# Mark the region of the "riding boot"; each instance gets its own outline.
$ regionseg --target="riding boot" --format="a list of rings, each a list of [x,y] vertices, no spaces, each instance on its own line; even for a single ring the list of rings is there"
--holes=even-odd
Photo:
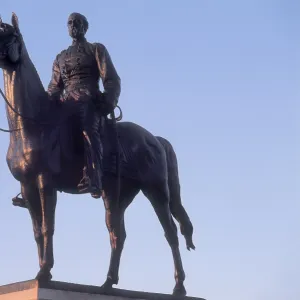
[[[78,189],[81,190],[86,188],[89,184],[89,179],[87,175],[87,166],[85,165],[83,169],[83,174],[82,179],[81,179],[79,184],[77,186]]]
[[[86,171],[83,180],[83,184],[80,183],[78,187],[82,192],[90,192],[93,198],[100,198],[102,194],[102,145],[100,135],[100,122],[101,118],[94,108],[91,104],[82,104],[80,107],[80,115],[82,123],[83,132],[84,140],[84,147],[86,167]]]
[[[91,196],[95,198],[100,198],[102,194],[102,154],[99,150],[101,149],[92,149],[92,145],[89,143],[89,139],[86,137],[84,138],[88,140],[85,147],[86,149],[85,154],[86,152],[86,158],[87,164],[83,170],[83,177],[79,184],[78,183],[78,188],[81,193],[91,193]],[[99,139],[96,144],[100,143]],[[100,148],[102,147],[97,147]]]
[[[92,141],[92,155],[93,161],[91,165],[92,169],[90,173],[91,183],[91,193],[92,197],[96,198],[100,198],[102,194],[102,179],[103,175],[102,172],[102,159],[103,155],[102,150],[102,145],[99,132],[98,133],[98,129],[97,132],[93,134]]]

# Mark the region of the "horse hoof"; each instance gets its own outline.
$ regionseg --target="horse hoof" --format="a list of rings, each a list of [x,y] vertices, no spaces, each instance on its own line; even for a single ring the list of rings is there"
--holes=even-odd
[[[196,247],[195,246],[193,243],[192,239],[191,237],[187,237],[186,240],[186,244],[187,250],[191,251],[189,250],[192,250],[190,249],[195,250]]]
[[[51,281],[52,277],[52,275],[50,271],[51,270],[48,270],[41,268],[36,277],[36,281],[37,280],[40,282],[47,282]]]
[[[186,296],[187,293],[185,288],[183,284],[184,283],[180,283],[176,284],[176,285],[173,291],[173,296],[182,297]]]
[[[112,280],[108,278],[101,287],[101,288],[103,291],[104,292],[108,292],[112,290],[113,288],[113,286],[114,282]]]

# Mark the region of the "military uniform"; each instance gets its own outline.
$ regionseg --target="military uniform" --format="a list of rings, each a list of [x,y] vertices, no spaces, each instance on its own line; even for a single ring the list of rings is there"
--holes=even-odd
[[[100,125],[101,115],[107,115],[117,104],[121,89],[120,83],[120,79],[116,71],[109,54],[105,46],[99,43],[88,43],[84,37],[80,40],[73,41],[72,45],[57,56],[53,64],[52,77],[48,87],[48,95],[55,101],[59,100],[70,106],[80,121],[84,136],[84,146],[87,170],[87,174],[90,180],[91,186],[102,189],[101,178],[102,167],[101,163],[102,159],[102,147],[99,130]],[[105,92],[101,93],[99,89],[99,79],[101,78]]]

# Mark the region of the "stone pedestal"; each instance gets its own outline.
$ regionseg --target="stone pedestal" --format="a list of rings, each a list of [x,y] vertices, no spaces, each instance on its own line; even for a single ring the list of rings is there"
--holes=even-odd
[[[170,300],[185,299],[204,300],[204,299],[192,297],[175,297],[170,295],[154,293],[149,293],[117,289],[113,289],[108,293],[104,293],[100,287],[83,285],[52,281],[46,284],[38,283],[35,279],[30,281],[27,281],[15,283],[3,286],[0,286],[0,300],[128,300],[132,299],[139,300],[153,299],[158,300]]]

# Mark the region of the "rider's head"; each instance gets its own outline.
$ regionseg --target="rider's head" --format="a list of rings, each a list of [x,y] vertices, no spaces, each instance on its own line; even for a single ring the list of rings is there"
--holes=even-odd
[[[73,13],[69,16],[68,21],[68,27],[69,35],[74,39],[76,39],[84,37],[88,29],[88,27],[89,25],[87,20],[86,17],[79,13]]]

